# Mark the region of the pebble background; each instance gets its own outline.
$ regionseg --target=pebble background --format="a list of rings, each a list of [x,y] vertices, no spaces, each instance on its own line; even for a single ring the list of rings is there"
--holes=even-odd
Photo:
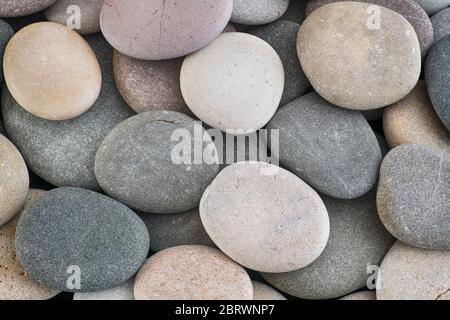
[[[101,300],[192,299],[278,300],[295,299],[386,300],[409,299],[450,300],[450,0],[359,0],[353,3],[335,0],[103,0],[0,0],[0,300],[44,300],[48,299]],[[175,149],[194,160],[198,147],[201,151],[201,163],[177,163],[172,156]],[[68,286],[69,268],[80,267],[81,287]],[[231,138],[245,142],[244,158],[238,157],[239,147],[225,144]],[[381,266],[378,276],[369,270]],[[252,142],[252,132],[262,139]],[[183,148],[177,133],[183,132]]]

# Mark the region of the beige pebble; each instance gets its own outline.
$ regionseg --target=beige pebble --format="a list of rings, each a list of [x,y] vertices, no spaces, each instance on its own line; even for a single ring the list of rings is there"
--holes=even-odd
[[[275,289],[265,284],[256,281],[252,281],[254,294],[253,292],[253,300],[286,300],[286,298],[280,293]]]

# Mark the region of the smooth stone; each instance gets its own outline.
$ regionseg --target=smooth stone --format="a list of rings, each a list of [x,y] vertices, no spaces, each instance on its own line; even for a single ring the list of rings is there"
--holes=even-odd
[[[222,140],[216,139],[214,141],[218,150],[222,150],[222,153],[218,155],[221,162],[221,170],[227,166],[237,162],[248,161],[257,161],[270,162],[270,160],[277,160],[269,157],[270,152],[265,143],[263,131],[258,131],[251,134],[233,135],[231,134],[221,133]]]
[[[59,0],[53,5],[45,10],[45,16],[50,21],[62,24],[72,28],[73,20],[73,16],[79,13],[80,15],[80,28],[75,27],[73,29],[81,34],[90,34],[100,32],[100,13],[103,2],[102,0]],[[71,6],[77,6],[77,8]]]
[[[134,279],[132,279],[119,286],[111,289],[101,291],[93,292],[76,292],[73,297],[73,300],[84,300],[82,301],[88,300],[103,301],[112,300],[119,301],[134,300]]]
[[[434,31],[434,42],[436,43],[445,37],[449,35],[450,35],[450,8],[446,8],[438,12],[431,17],[431,19]]]
[[[205,246],[177,246],[157,253],[148,259],[137,274],[134,289],[136,300],[253,300],[253,290],[252,283],[245,269],[216,249]]]
[[[286,20],[295,22],[299,24],[302,24],[305,18],[305,11],[308,0],[290,0],[290,3],[288,8],[284,15],[280,18],[283,20]]]
[[[259,301],[268,300],[286,300],[286,299],[283,295],[273,288],[267,285],[260,282],[254,281],[252,281],[253,287],[253,300],[261,300]]]
[[[233,6],[233,0],[212,0],[206,1],[190,0],[186,1],[168,0],[149,1],[145,0],[135,0],[131,3],[123,0],[105,0],[101,11],[100,20],[102,32],[113,47],[124,54],[138,59],[149,60],[162,60],[180,57],[196,51],[212,42],[225,28],[230,19]]]
[[[272,272],[287,272],[307,266],[320,256],[326,245],[329,234],[329,221],[326,209],[318,194],[298,177],[288,171],[270,164],[259,162],[241,162],[229,166],[222,170],[205,191],[200,203],[200,216],[206,231],[217,246],[227,255],[240,264],[255,271]]]
[[[119,91],[124,99],[132,109],[139,113],[154,110],[168,110],[181,112],[187,114],[191,114],[183,98],[180,87],[180,72],[183,59],[177,59],[158,61],[153,61],[141,60],[129,57],[115,50],[113,55],[114,75],[115,82]]]
[[[398,14],[383,7],[379,7],[382,20],[381,30],[369,30],[367,23],[370,4],[355,2],[335,2],[319,8],[310,15],[301,26],[297,43],[298,52],[303,69],[315,90],[324,98],[335,105],[349,109],[364,110],[376,109],[396,102],[408,94],[415,86],[419,78],[421,70],[421,57],[419,44],[415,31],[408,21]]]
[[[300,26],[298,23],[284,20],[279,20],[275,22],[267,25],[256,27],[247,31],[247,32],[260,38],[267,42],[273,47],[280,57],[285,71],[285,86],[280,105],[284,105],[302,95],[309,89],[310,85],[301,67],[297,53],[296,46],[296,42],[297,36]]]
[[[29,177],[27,168],[24,160],[22,156],[15,146],[4,136],[0,134],[0,218],[0,226],[4,225],[16,215],[22,207],[26,199],[29,188]]]
[[[383,258],[394,242],[393,238],[384,228],[377,214],[375,192],[354,200],[340,200],[325,196],[322,197],[330,217],[330,237],[326,248],[317,260],[305,268],[288,273],[272,274],[264,273],[263,277],[276,288],[293,296],[306,299],[328,299],[337,298],[353,292],[366,286],[369,275],[368,266],[379,266]]]
[[[276,52],[268,43],[257,37],[249,34],[235,32],[221,34],[212,44],[189,56],[184,60],[181,71],[181,89],[184,99],[192,112],[205,123],[214,128],[235,133],[251,133],[263,127],[272,117],[279,105],[283,93],[284,83],[284,73],[282,61]]]
[[[398,241],[394,245],[387,254],[381,265],[378,278],[377,295],[377,300],[450,300],[450,251],[431,251],[413,247]]]
[[[280,109],[267,126],[267,130],[279,130],[279,141],[280,161],[283,166],[304,180],[317,190],[330,196],[341,199],[352,199],[363,195],[371,189],[376,181],[382,157],[379,145],[372,129],[364,117],[360,112],[336,107],[324,100],[316,93],[310,93],[297,99]]]
[[[416,87],[410,94],[400,101],[386,108],[385,109],[383,119],[383,130],[390,147],[393,148],[403,144],[422,144],[434,148],[439,151],[446,151],[450,156],[450,134],[441,122],[435,111],[429,98],[425,82],[421,80]]]
[[[200,124],[187,115],[172,111],[162,111],[158,110],[141,113],[124,121],[113,129],[104,140],[98,150],[95,161],[95,174],[102,189],[110,196],[137,210],[150,213],[181,213],[197,207],[203,192],[219,171],[218,158],[203,151],[211,150],[211,154],[217,152],[213,142]],[[200,148],[204,156],[201,163],[196,162],[195,153]],[[178,131],[182,136],[175,135]]]
[[[233,0],[233,8],[231,17],[231,21],[237,23],[247,25],[260,25],[269,23],[274,21],[278,19],[287,11],[289,4],[289,0]]]
[[[376,292],[374,291],[361,291],[343,297],[338,300],[377,300],[376,297]]]
[[[75,119],[63,121],[50,121],[34,116],[19,106],[5,87],[3,91],[1,103],[7,131],[10,137],[22,152],[27,163],[35,173],[45,180],[56,186],[63,187],[81,187],[96,190],[100,189],[94,173],[94,161],[97,148],[109,132],[118,124],[134,114],[121,97],[114,84],[112,68],[112,48],[101,35],[91,35],[86,38],[96,54],[101,64],[103,84],[100,96],[92,107],[85,113]]]
[[[34,280],[51,288],[72,292],[85,292],[105,290],[115,287],[129,280],[138,270],[146,258],[149,247],[149,237],[145,225],[134,212],[122,204],[108,197],[89,190],[78,188],[59,188],[47,192],[33,203],[22,215],[17,226],[16,241],[17,257],[27,274]],[[81,277],[81,288],[67,286],[74,283],[71,276],[77,276],[77,267]]]
[[[150,250],[154,251],[161,251],[171,247],[183,245],[200,245],[215,246],[203,227],[200,217],[198,208],[197,208],[190,211],[177,214],[155,214],[143,213],[139,215],[146,225],[151,236]]]
[[[450,6],[450,0],[413,0],[417,3],[422,7],[423,7],[426,12],[430,15],[431,15],[436,12],[449,6]]]
[[[0,0],[0,17],[18,17],[30,15],[37,12],[42,10],[48,7],[58,0]]]
[[[6,83],[13,97],[24,109],[36,116],[50,120],[65,120],[75,118],[87,111],[96,101],[100,93],[102,82],[101,70],[95,54],[87,42],[77,33],[60,24],[49,22],[40,22],[28,26],[22,29],[14,35],[6,47],[4,59],[4,74]]]
[[[46,300],[51,298],[58,294],[59,290],[49,289],[39,284],[30,279],[18,262],[16,258],[15,241],[16,228],[21,212],[16,217],[7,224],[0,228],[0,300]],[[31,189],[29,192],[23,208],[24,211],[33,201],[43,195],[45,192],[41,190]]]
[[[449,235],[450,225],[450,156],[443,152],[436,152],[422,145],[402,145],[392,150],[386,156],[381,165],[377,199],[378,213],[385,227],[398,239],[413,246],[433,250],[450,250],[450,239]]]
[[[8,42],[14,34],[14,31],[12,27],[6,22],[0,19],[0,84],[3,80],[3,65],[2,60],[3,62],[4,51]]]

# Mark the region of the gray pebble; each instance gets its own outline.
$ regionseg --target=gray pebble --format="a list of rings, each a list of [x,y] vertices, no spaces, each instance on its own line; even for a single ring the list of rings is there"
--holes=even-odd
[[[450,0],[413,0],[416,2],[421,6],[423,7],[426,12],[430,15],[446,7],[450,6]]]
[[[446,8],[438,12],[431,17],[431,19],[434,31],[434,39],[435,43],[447,36],[450,35],[450,8]]]
[[[5,48],[10,38],[14,35],[14,31],[10,25],[6,22],[0,19],[0,84],[3,80],[3,57]]]
[[[86,300],[103,301],[112,300],[119,301],[134,300],[134,278],[116,287],[110,289],[101,291],[91,292],[76,292],[73,297],[73,300],[80,300],[84,301]]]
[[[233,0],[233,10],[231,18],[231,21],[235,23],[250,25],[257,25],[266,24],[274,21],[278,19],[285,13],[288,8],[289,4],[289,0]]]

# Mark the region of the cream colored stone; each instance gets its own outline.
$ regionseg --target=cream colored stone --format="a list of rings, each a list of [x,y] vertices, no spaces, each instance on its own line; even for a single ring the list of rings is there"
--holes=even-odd
[[[275,289],[265,284],[256,281],[252,281],[253,287],[253,300],[286,300],[286,298],[280,293]]]

